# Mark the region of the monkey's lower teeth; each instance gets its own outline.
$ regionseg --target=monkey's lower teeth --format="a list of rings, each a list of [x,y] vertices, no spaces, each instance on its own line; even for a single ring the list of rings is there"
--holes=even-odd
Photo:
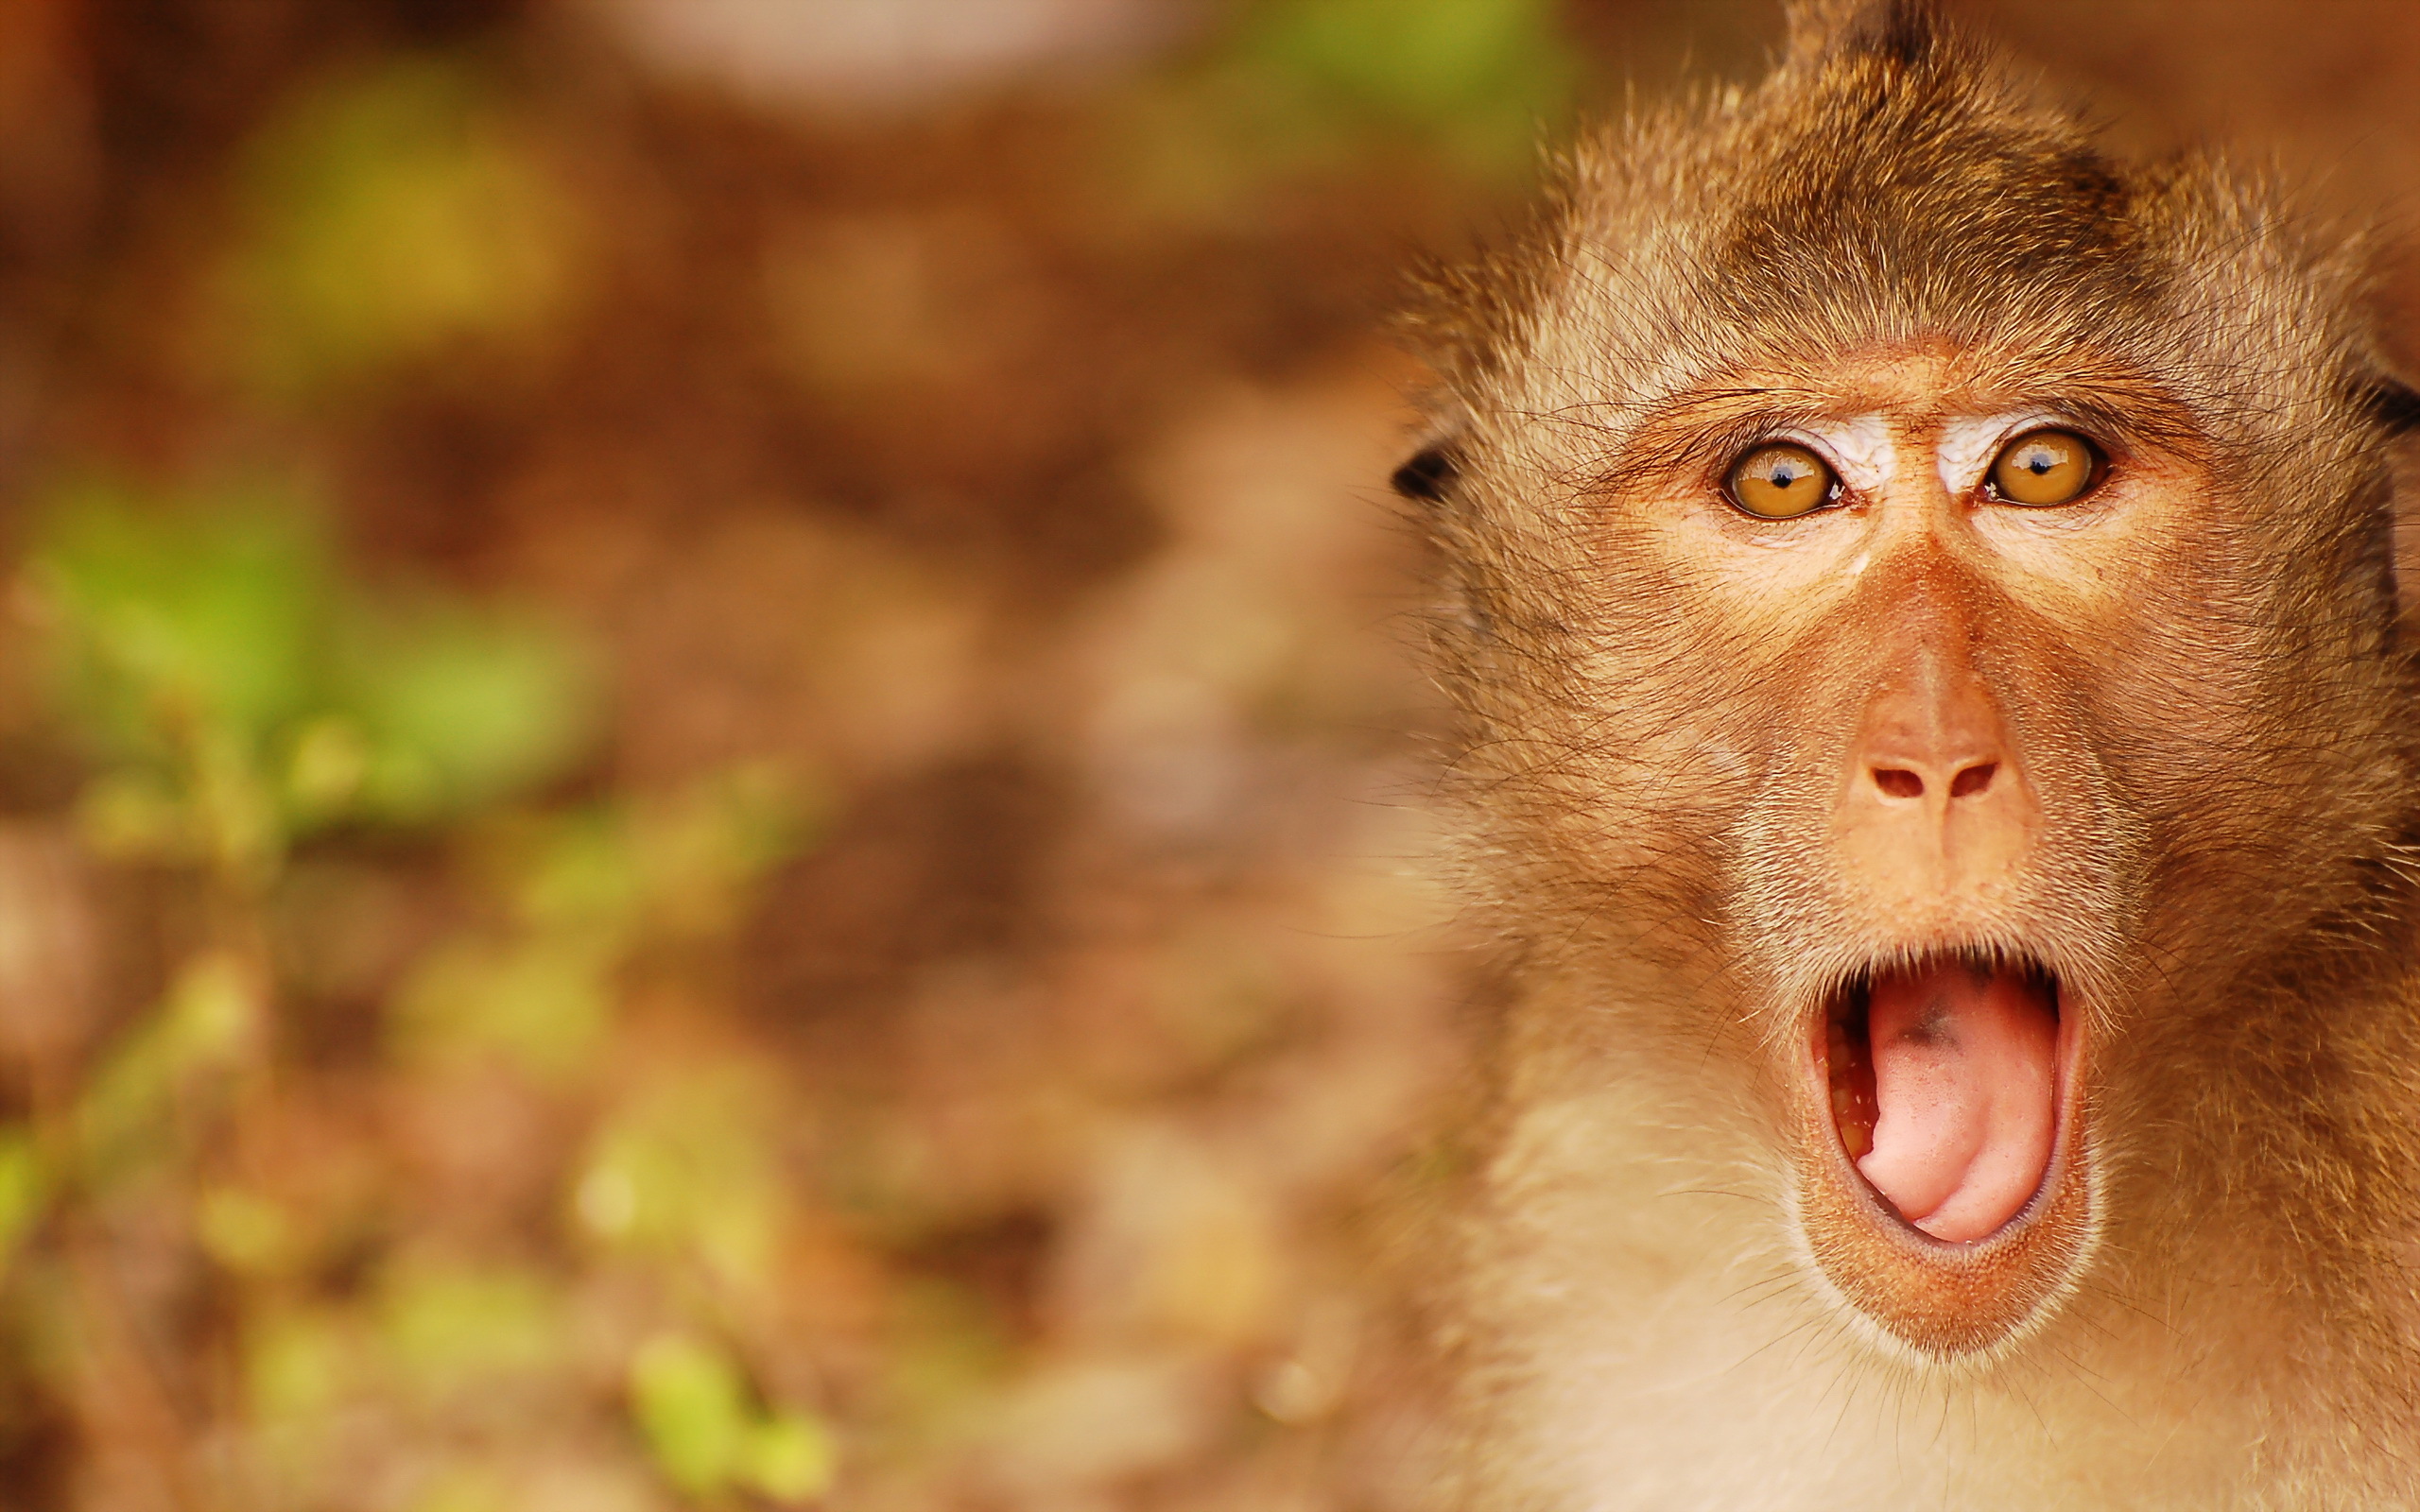
[[[1874,1074],[1868,1051],[1865,1016],[1860,1012],[1853,1022],[1833,1018],[1828,1026],[1826,1057],[1831,1108],[1844,1149],[1853,1160],[1861,1159],[1871,1151],[1876,1114]]]
[[[1832,1101],[1844,1144],[1871,1185],[1912,1225],[1942,1240],[1963,1241],[1986,1237],[2024,1210],[2048,1170],[2055,1135],[2057,1010],[2054,988],[2031,973],[1947,959],[1877,977],[1865,995],[1863,1022],[1833,1021]],[[1860,1098],[1859,1070],[1872,1091]]]

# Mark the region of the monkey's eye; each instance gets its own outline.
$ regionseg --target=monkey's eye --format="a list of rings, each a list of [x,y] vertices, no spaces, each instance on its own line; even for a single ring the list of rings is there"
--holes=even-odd
[[[1788,442],[1771,442],[1754,447],[1734,464],[1726,479],[1726,490],[1732,501],[1744,510],[1760,518],[1784,519],[1804,515],[1836,500],[1840,490],[1839,479],[1822,458],[1806,447]]]
[[[2002,449],[1989,472],[1991,494],[2002,501],[2031,507],[2057,506],[2070,502],[2087,491],[2098,479],[2102,458],[2091,442],[2073,433],[2053,428],[2026,434]]]

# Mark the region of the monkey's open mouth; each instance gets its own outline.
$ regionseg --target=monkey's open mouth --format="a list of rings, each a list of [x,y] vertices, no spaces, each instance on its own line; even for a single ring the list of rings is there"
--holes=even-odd
[[[1823,1057],[1833,1116],[1843,1147],[1874,1192],[1907,1222],[1938,1240],[1959,1242],[1986,1239],[2023,1212],[2049,1174],[2059,1130],[2063,1052],[2059,984],[2033,962],[1950,954],[1869,973],[1838,994],[1827,1019]]]

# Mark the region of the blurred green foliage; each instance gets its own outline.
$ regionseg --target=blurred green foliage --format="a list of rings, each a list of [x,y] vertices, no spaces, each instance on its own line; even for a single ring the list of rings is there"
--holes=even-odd
[[[285,894],[327,873],[287,865],[296,847],[416,834],[451,855],[466,914],[415,948],[386,989],[387,1067],[405,1082],[496,1072],[596,1108],[586,1157],[562,1170],[562,1201],[599,1263],[646,1280],[664,1332],[628,1366],[631,1441],[677,1489],[714,1498],[735,1486],[786,1505],[819,1496],[834,1476],[838,1449],[819,1415],[762,1397],[715,1337],[731,1316],[717,1287],[763,1287],[798,1199],[769,1136],[771,1095],[736,1066],[666,1064],[621,1088],[598,1078],[638,967],[652,954],[707,949],[745,920],[757,880],[812,838],[813,808],[786,771],[745,764],[666,792],[548,803],[542,793],[586,752],[599,704],[594,659],[571,631],[522,610],[347,576],[308,507],[270,491],[164,500],[119,486],[62,490],[40,517],[21,577],[48,650],[55,717],[89,759],[80,831],[96,852],[189,880],[202,923],[154,1007],[127,1025],[30,1123],[0,1131],[0,1294],[15,1308],[90,1290],[12,1282],[9,1260],[62,1216],[185,1204],[193,1248],[217,1268],[236,1333],[249,1464],[299,1505],[341,1459],[346,1424],[363,1412],[392,1415],[442,1440],[452,1416],[494,1388],[578,1391],[585,1357],[569,1312],[582,1261],[483,1263],[439,1248],[388,1246],[331,1193],[280,1189],[276,1164],[233,1158],[288,1054],[285,1021],[307,1005],[272,920],[292,911]],[[424,1506],[511,1506],[514,1494],[468,1443],[438,1454]],[[369,1242],[373,1284],[327,1295],[314,1277]],[[110,1320],[72,1318],[50,1331],[67,1370]]]
[[[17,1247],[41,1215],[44,1179],[35,1142],[28,1131],[21,1127],[0,1128],[0,1281],[7,1280],[9,1263]]]
[[[575,1188],[576,1211],[583,1227],[598,1240],[642,1253],[695,1256],[718,1276],[741,1284],[766,1280],[777,1237],[783,1194],[772,1153],[773,1105],[767,1087],[737,1066],[699,1073],[633,1098],[599,1127],[587,1166]]]
[[[789,1503],[819,1496],[829,1487],[836,1462],[828,1433],[817,1418],[795,1410],[766,1412],[751,1400],[743,1373],[725,1351],[684,1334],[666,1334],[649,1341],[632,1361],[630,1386],[633,1409],[660,1465],[676,1486],[694,1494],[713,1493],[733,1486],[746,1486],[775,1501]]]
[[[406,1061],[496,1054],[535,1074],[557,1078],[583,1072],[610,1025],[619,974],[633,955],[656,944],[716,934],[735,924],[751,885],[768,867],[792,854],[807,831],[799,793],[774,769],[742,766],[661,799],[512,816],[493,827],[481,870],[498,903],[498,919],[451,937],[423,957],[399,989],[391,1025],[397,1049]]]
[[[1261,190],[1304,173],[1348,171],[1374,154],[1410,152],[1479,181],[1517,182],[1533,170],[1541,128],[1549,130],[1572,109],[1582,69],[1562,30],[1554,0],[1259,0],[1246,5],[1209,55],[1180,78],[1151,80],[1115,117],[1112,156],[1123,165],[1120,198],[1131,209],[1182,225],[1246,223]]]
[[[178,971],[162,1005],[124,1034],[83,1088],[73,1110],[73,1165],[84,1184],[106,1190],[177,1154],[177,1122],[191,1117],[217,1082],[256,1051],[266,1006],[253,965],[222,947],[197,954]]]
[[[543,1372],[557,1366],[565,1354],[565,1324],[559,1286],[552,1278],[521,1268],[424,1266],[399,1268],[386,1279],[378,1302],[377,1337],[382,1357],[400,1380],[423,1396],[442,1398],[509,1374]]]
[[[383,593],[339,582],[326,541],[302,506],[273,491],[160,505],[118,488],[86,484],[55,499],[30,556],[27,577],[49,614],[64,704],[102,767],[84,807],[92,836],[110,853],[211,863],[249,874],[273,868],[290,840],[338,822],[419,825],[470,813],[513,795],[556,771],[580,747],[592,723],[593,676],[569,635],[536,619],[418,593]]]
[[[511,119],[475,71],[455,60],[406,56],[372,74],[335,78],[297,98],[255,143],[250,166],[249,232],[228,274],[233,309],[259,379],[274,392],[295,395],[470,341],[510,346],[536,337],[559,322],[578,295],[583,232],[574,199],[529,133]]]
[[[1580,73],[1573,52],[1560,35],[1554,0],[1270,0],[1252,9],[1234,43],[1234,63],[1331,113],[1360,113],[1383,125],[1416,133],[1471,166],[1494,170],[1527,163],[1541,129],[1567,109]]]
[[[731,951],[771,871],[817,840],[819,794],[798,772],[749,762],[650,789],[614,784],[596,761],[603,661],[579,631],[527,606],[352,573],[309,491],[282,484],[173,490],[86,478],[35,501],[15,598],[36,611],[50,723],[84,763],[75,827],[90,861],[144,878],[158,960],[125,963],[130,986],[0,1126],[0,1328],[20,1333],[62,1420],[95,1400],[173,1399],[194,1407],[190,1478],[234,1488],[194,1504],[485,1512],[528,1506],[736,1508],[817,1502],[848,1463],[935,1464],[981,1437],[1028,1359],[1008,1308],[966,1278],[869,1258],[916,1242],[925,1199],[853,1200],[846,1138],[819,1145],[816,1108],[733,1006]],[[236,434],[318,442],[400,391],[537,374],[578,327],[614,226],[574,172],[576,134],[524,109],[476,58],[404,54],[320,76],[272,108],[233,165],[224,244],[197,247],[210,327],[189,334]],[[1548,0],[1256,0],[1206,55],[1107,101],[1099,116],[1133,179],[1086,214],[1237,221],[1264,190],[1377,156],[1496,180],[1528,171],[1534,128],[1568,109],[1576,74]],[[1276,1032],[1222,947],[1184,967],[1171,1021],[1203,1064],[1236,1058]],[[874,575],[817,613],[854,624],[924,616],[916,593]],[[144,1316],[99,1280],[121,1250],[173,1301]],[[527,1467],[560,1452],[597,1479],[532,1495]],[[195,1354],[189,1378],[149,1383],[135,1339]],[[873,235],[854,256],[914,287],[894,243]],[[768,1349],[804,1315],[839,1342]],[[361,938],[305,960],[337,927]]]

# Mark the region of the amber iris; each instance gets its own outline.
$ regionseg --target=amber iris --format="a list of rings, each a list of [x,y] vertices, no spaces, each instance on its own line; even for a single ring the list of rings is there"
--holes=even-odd
[[[1734,464],[1726,483],[1730,498],[1745,511],[1762,518],[1784,519],[1803,515],[1832,502],[1838,492],[1838,480],[1829,466],[1812,451],[1797,444],[1775,442],[1755,447]]]
[[[2100,459],[2089,441],[2068,431],[2047,429],[2025,435],[2003,448],[1992,467],[1990,480],[1994,495],[2006,502],[2035,507],[2067,504],[2084,493],[2095,481]]]

